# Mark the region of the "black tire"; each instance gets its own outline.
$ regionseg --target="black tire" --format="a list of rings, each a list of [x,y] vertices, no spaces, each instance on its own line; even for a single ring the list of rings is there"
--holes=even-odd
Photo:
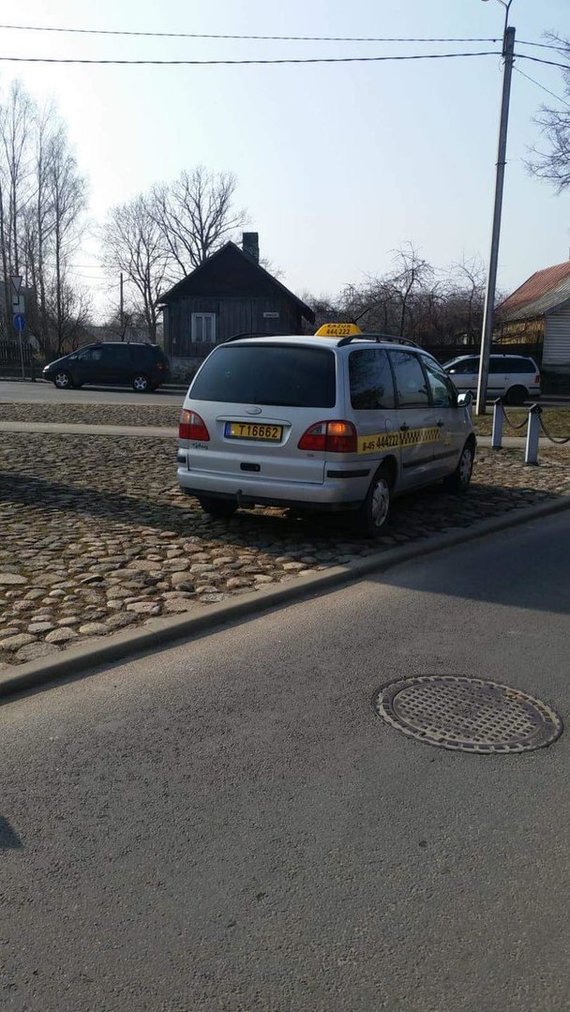
[[[58,370],[54,376],[53,381],[57,389],[65,390],[73,388],[74,384],[70,373],[65,370]]]
[[[237,504],[231,500],[221,499],[221,498],[205,496],[198,499],[200,505],[203,511],[213,517],[218,518],[229,518],[237,511]]]
[[[391,509],[393,482],[393,475],[387,467],[380,467],[373,478],[365,500],[353,516],[354,524],[358,533],[363,537],[372,538],[380,535],[386,527]]]
[[[138,393],[146,393],[151,392],[152,386],[149,377],[144,374],[137,374],[133,377],[132,384],[133,390]]]
[[[505,401],[507,405],[516,406],[514,405],[522,406],[529,396],[528,391],[523,385],[518,385],[511,388],[506,392]]]
[[[475,445],[472,440],[468,440],[463,449],[455,471],[444,480],[444,487],[450,492],[457,494],[461,494],[467,491],[471,480],[475,451]]]

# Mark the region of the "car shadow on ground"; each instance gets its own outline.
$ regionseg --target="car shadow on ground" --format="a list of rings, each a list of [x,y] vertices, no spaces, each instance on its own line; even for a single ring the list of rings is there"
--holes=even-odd
[[[203,538],[210,541],[220,538],[226,543],[234,537],[238,545],[257,544],[270,552],[281,551],[280,543],[294,539],[328,545],[335,539],[344,543],[351,542],[359,554],[376,550],[378,543],[357,536],[351,514],[301,514],[277,508],[241,510],[228,520],[219,520],[202,513],[195,499],[185,495],[175,487],[157,491],[162,501],[127,495],[118,491],[62,483],[46,478],[14,473],[0,475],[0,500],[45,511],[53,521],[54,511],[71,512],[90,517],[172,532],[182,537]],[[481,486],[474,482],[467,496],[455,496],[436,486],[402,497],[395,502],[390,523],[383,531],[380,546],[420,539],[454,528],[465,528],[480,520],[542,501],[560,498],[556,493],[486,484]]]

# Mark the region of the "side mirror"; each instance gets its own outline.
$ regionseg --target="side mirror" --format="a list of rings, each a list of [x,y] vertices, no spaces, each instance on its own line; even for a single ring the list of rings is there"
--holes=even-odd
[[[459,407],[468,407],[472,404],[473,398],[471,391],[467,391],[459,394],[457,399],[457,403]]]

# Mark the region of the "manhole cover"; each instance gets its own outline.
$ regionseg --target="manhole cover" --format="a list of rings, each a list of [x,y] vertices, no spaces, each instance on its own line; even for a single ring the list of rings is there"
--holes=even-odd
[[[399,679],[381,687],[374,699],[375,710],[384,720],[405,734],[431,745],[449,749],[481,753],[505,753],[529,751],[551,744],[561,735],[563,728],[561,717],[545,703],[517,689],[487,680],[449,675],[425,675]]]

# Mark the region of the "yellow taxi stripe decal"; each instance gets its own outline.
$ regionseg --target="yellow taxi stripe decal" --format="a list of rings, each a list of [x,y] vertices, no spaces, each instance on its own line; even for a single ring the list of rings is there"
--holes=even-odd
[[[423,428],[412,428],[406,431],[388,432],[367,435],[358,437],[358,454],[372,453],[392,448],[397,448],[407,446],[416,446],[438,442],[441,438],[442,430],[436,426]]]

